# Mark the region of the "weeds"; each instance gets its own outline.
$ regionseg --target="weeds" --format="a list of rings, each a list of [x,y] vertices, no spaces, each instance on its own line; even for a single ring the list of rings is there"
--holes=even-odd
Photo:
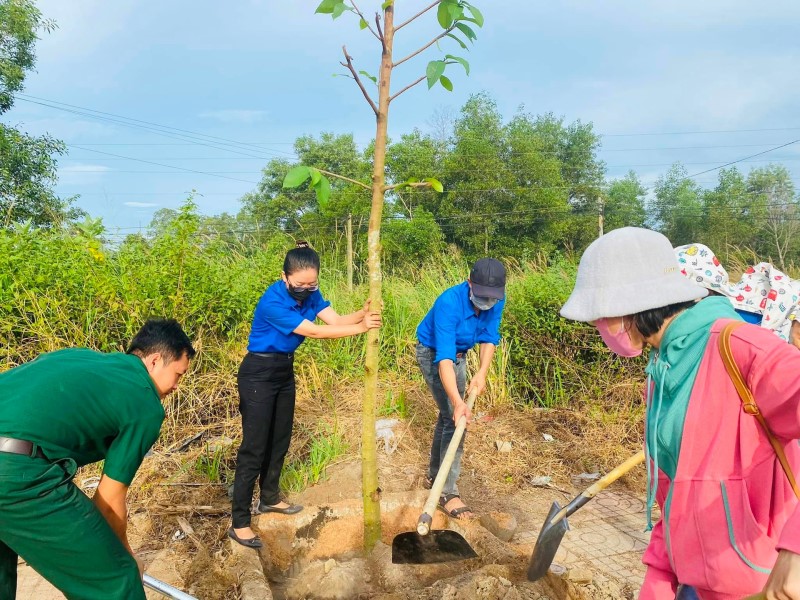
[[[409,409],[406,398],[405,392],[401,390],[395,394],[392,390],[387,390],[384,403],[379,409],[379,416],[396,416],[403,419],[407,418],[409,414]]]
[[[309,485],[315,484],[323,478],[326,468],[347,451],[347,446],[342,435],[335,426],[320,423],[311,438],[306,452],[301,454],[301,457],[286,462],[281,473],[280,482],[281,489],[287,492],[294,493],[301,491]]]

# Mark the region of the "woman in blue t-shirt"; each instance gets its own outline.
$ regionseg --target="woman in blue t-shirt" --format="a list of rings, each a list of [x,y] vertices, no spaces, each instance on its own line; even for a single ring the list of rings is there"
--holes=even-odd
[[[267,289],[256,306],[247,353],[240,366],[237,378],[244,438],[238,451],[232,498],[232,525],[227,534],[246,547],[259,548],[263,545],[250,527],[250,510],[256,479],[260,486],[259,513],[270,512],[293,514],[302,510],[302,506],[287,503],[280,497],[279,478],[291,438],[295,403],[294,352],[306,337],[329,339],[358,335],[381,325],[380,313],[370,310],[370,300],[365,303],[363,309],[347,315],[339,315],[321,295],[318,281],[320,262],[319,255],[305,242],[298,242],[297,247],[289,251],[285,257],[282,277]],[[325,325],[314,323],[318,317]]]

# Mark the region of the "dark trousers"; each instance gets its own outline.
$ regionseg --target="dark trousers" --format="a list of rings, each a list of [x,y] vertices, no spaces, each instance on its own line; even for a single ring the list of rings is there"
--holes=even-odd
[[[441,462],[445,455],[456,428],[453,418],[453,409],[439,375],[438,364],[434,363],[436,351],[421,344],[416,345],[416,356],[419,367],[437,405],[439,412],[435,426],[430,455],[429,472],[429,477],[434,480],[438,473]],[[456,451],[453,463],[443,489],[443,494],[459,494],[457,483],[460,472],[464,443],[466,436],[466,430]],[[454,366],[458,393],[463,397],[466,386],[466,359],[462,357],[456,359]]]
[[[0,600],[12,600],[16,597],[18,556],[22,557],[28,564],[56,587],[70,600],[146,600],[136,562],[90,499],[71,481],[77,467],[71,458],[51,463],[44,459],[19,455],[0,453]]]
[[[240,366],[237,377],[243,432],[243,439],[237,455],[232,506],[232,521],[235,528],[249,527],[251,517],[250,511],[256,479],[260,487],[260,500],[267,505],[277,504],[281,500],[279,486],[280,474],[291,440],[295,401],[295,383],[292,359],[283,357],[261,357],[248,353]]]

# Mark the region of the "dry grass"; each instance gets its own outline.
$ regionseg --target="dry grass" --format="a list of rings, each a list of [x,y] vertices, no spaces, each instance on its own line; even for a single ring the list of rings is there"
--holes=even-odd
[[[232,345],[225,354],[216,353],[216,364],[200,364],[205,359],[201,352],[197,363],[167,407],[167,416],[162,437],[136,477],[130,493],[131,513],[146,522],[147,533],[137,549],[146,556],[166,547],[173,547],[187,557],[186,581],[208,597],[235,598],[236,583],[216,576],[228,557],[225,544],[230,508],[225,485],[232,475],[241,433],[235,380],[242,349]],[[510,494],[530,486],[531,476],[548,475],[556,486],[568,485],[572,476],[584,472],[606,472],[640,449],[642,433],[641,383],[635,380],[599,382],[604,394],[589,393],[566,408],[542,409],[521,408],[503,379],[505,349],[500,347],[486,394],[479,399],[474,413],[483,417],[471,424],[461,473],[489,494]],[[341,460],[356,459],[360,456],[362,386],[360,381],[335,377],[309,360],[298,363],[298,396],[293,439],[287,462],[305,457],[322,423],[342,433],[347,449]],[[392,489],[391,478],[407,481],[409,470],[424,474],[436,411],[433,401],[411,356],[400,360],[393,371],[382,373],[377,404],[380,408],[392,398],[403,398],[405,414],[396,430],[400,443],[382,473],[382,487]],[[219,481],[209,481],[207,473],[195,467],[216,443],[220,446]],[[174,540],[180,515],[190,522],[199,545],[190,539]],[[512,440],[512,452],[498,453],[494,440]],[[626,478],[629,486],[642,488],[642,476],[638,472]],[[99,473],[96,467],[82,470],[77,481]],[[544,440],[543,433],[554,437],[551,443]]]

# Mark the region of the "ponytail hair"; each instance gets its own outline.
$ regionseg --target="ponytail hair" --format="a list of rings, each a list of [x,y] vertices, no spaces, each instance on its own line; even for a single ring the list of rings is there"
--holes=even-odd
[[[303,240],[298,240],[295,248],[287,252],[284,262],[283,271],[287,276],[299,271],[311,268],[319,272],[320,268],[320,259],[318,254],[311,247],[309,243]]]

